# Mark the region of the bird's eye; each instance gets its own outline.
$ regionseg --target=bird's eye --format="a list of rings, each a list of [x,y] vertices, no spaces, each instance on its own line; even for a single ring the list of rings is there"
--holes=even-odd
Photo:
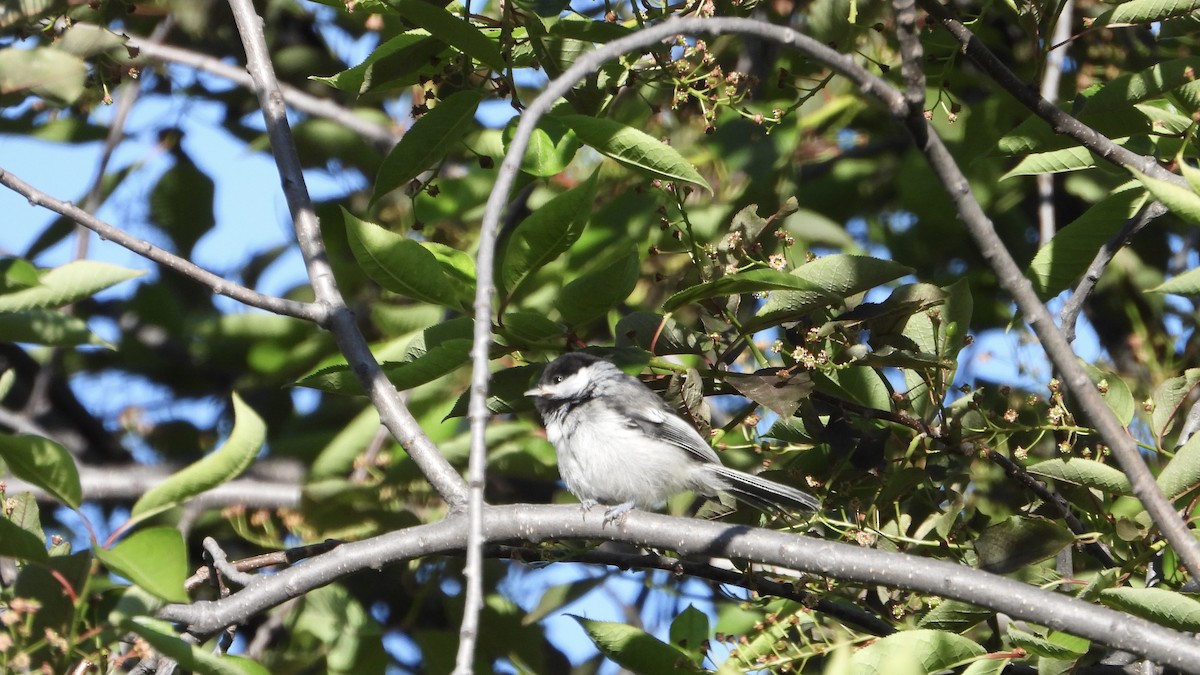
[[[552,377],[552,383],[555,384],[559,384],[563,382],[565,378],[564,377],[560,375],[555,375],[557,376]]]

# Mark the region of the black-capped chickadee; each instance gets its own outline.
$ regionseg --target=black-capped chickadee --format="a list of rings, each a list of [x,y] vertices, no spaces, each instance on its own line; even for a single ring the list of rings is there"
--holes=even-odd
[[[626,374],[610,362],[578,351],[560,356],[546,367],[536,387],[527,392],[544,420],[548,438],[556,449],[560,473],[569,491],[588,509],[597,504],[609,506],[604,517],[606,524],[633,508],[654,509],[676,494],[689,491],[711,498],[724,491],[766,511],[816,510],[820,502],[800,490],[723,466],[714,450],[693,427],[677,415],[670,406],[637,379]]]

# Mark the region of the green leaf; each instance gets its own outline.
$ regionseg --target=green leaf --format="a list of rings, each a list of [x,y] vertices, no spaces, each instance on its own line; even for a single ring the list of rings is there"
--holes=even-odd
[[[1110,494],[1127,495],[1132,494],[1129,481],[1123,472],[1116,468],[1093,460],[1081,458],[1055,458],[1032,465],[1027,469],[1030,474],[1099,490]]]
[[[554,612],[567,606],[585,595],[604,582],[604,577],[586,577],[577,581],[551,586],[544,591],[536,607],[524,616],[521,621],[522,625],[533,625]]]
[[[964,633],[996,613],[992,610],[986,609],[957,600],[949,599],[941,602],[923,617],[918,623],[919,627],[957,633]]]
[[[569,127],[581,141],[602,154],[634,169],[668,180],[688,182],[702,187],[711,193],[712,189],[707,182],[677,150],[644,132],[609,119],[592,117],[584,115],[556,115],[555,119]]]
[[[580,624],[601,653],[622,667],[640,675],[657,675],[668,673],[704,672],[696,666],[687,653],[661,641],[642,630],[625,624],[599,621],[573,616]]]
[[[175,148],[176,163],[159,178],[149,197],[150,221],[166,234],[175,246],[176,252],[185,257],[190,256],[195,244],[216,225],[214,209],[215,197],[215,183],[210,177],[198,168],[180,148]]]
[[[1120,4],[1096,18],[1094,26],[1098,26],[1122,24],[1140,24],[1161,21],[1172,17],[1183,16],[1200,9],[1200,0],[1130,0]]]
[[[1091,380],[1097,387],[1106,403],[1123,426],[1129,426],[1133,419],[1136,405],[1133,396],[1123,378],[1111,372],[1103,371],[1087,362],[1080,361],[1080,364]]]
[[[1126,73],[1112,79],[1097,91],[1087,97],[1082,113],[1093,113],[1127,106],[1161,96],[1167,92],[1196,80],[1196,76],[1200,69],[1200,58],[1190,57],[1164,61],[1134,73]]]
[[[173,527],[157,527],[136,532],[110,549],[96,548],[94,553],[110,570],[134,583],[155,596],[173,602],[188,602],[188,596],[183,586],[188,574],[186,550],[182,534]]]
[[[1156,481],[1159,487],[1168,498],[1173,500],[1186,494],[1200,484],[1200,433],[1195,433],[1189,438],[1187,443],[1177,451],[1175,455],[1159,474]]]
[[[1007,632],[1008,637],[1015,646],[1019,647],[1032,654],[1044,657],[1058,659],[1077,659],[1085,654],[1090,646],[1090,642],[1085,639],[1080,639],[1061,633],[1053,632],[1045,638],[1016,628],[1013,624],[1009,624]]]
[[[430,35],[427,31],[416,29],[402,33],[383,42],[360,64],[332,76],[311,78],[348,93],[362,95],[389,82],[415,72],[433,56],[444,49],[443,43]]]
[[[455,371],[469,360],[472,341],[468,339],[452,339],[433,346],[422,355],[410,361],[381,363],[385,374],[398,390],[404,391],[429,382]],[[344,395],[362,395],[363,391],[358,379],[347,364],[339,364],[326,367],[305,376],[296,382],[296,385]]]
[[[39,283],[39,276],[36,268],[28,261],[17,258],[0,259],[0,294],[6,293],[35,286]]]
[[[1000,177],[1001,181],[1018,176],[1049,174],[1076,171],[1092,168],[1097,165],[1097,160],[1087,149],[1077,146],[1063,149],[1031,154],[1021,159],[1018,164]]]
[[[815,290],[785,291],[772,292],[756,317],[745,326],[749,331],[786,321],[797,319],[819,308],[827,307],[875,287],[913,273],[911,268],[891,261],[871,257],[843,254],[835,254],[815,259],[793,270],[790,274],[808,283]]]
[[[802,277],[773,269],[764,268],[730,274],[708,282],[701,283],[674,294],[663,305],[664,311],[671,312],[684,305],[707,299],[737,294],[782,290],[801,291],[825,296],[822,288]],[[833,302],[840,300],[840,296],[836,297],[830,296],[825,298]]]
[[[134,518],[140,520],[182,503],[216,486],[234,479],[248,468],[254,461],[266,438],[266,428],[262,419],[235,393],[233,397],[234,427],[230,435],[219,449],[177,472],[144,494],[134,505],[131,514]]]
[[[533,384],[534,379],[540,372],[541,366],[519,366],[498,371],[491,375],[488,397],[486,403],[488,410],[495,414],[514,414],[528,411],[533,408],[532,404],[524,394]],[[468,389],[456,401],[451,411],[445,418],[449,419],[465,416],[468,412],[470,390]]]
[[[505,70],[505,61],[496,44],[467,20],[456,16],[434,4],[420,0],[392,0],[389,4],[402,16],[428,31],[435,37],[497,71]]]
[[[562,172],[574,157],[580,145],[578,138],[562,124],[552,117],[543,117],[533,131],[529,139],[528,146],[522,159],[521,168],[527,174],[539,177],[552,177]],[[502,132],[502,137],[507,151],[520,120],[518,115],[511,119]]]
[[[1078,218],[1057,232],[1049,242],[1038,250],[1026,273],[1039,297],[1044,300],[1051,298],[1068,288],[1083,275],[1102,245],[1114,236],[1145,202],[1145,195],[1139,189],[1124,189],[1115,192],[1094,205]]]
[[[554,304],[565,322],[573,326],[578,326],[604,314],[625,300],[634,289],[639,275],[640,261],[637,250],[630,244],[622,254],[579,276],[562,288]]]
[[[703,354],[713,348],[713,341],[709,335],[686,327],[680,324],[672,317],[648,311],[636,311],[621,317],[614,330],[616,347],[638,347],[656,355],[683,354]]]
[[[986,571],[1002,574],[1018,569],[1028,564],[1049,558],[1074,541],[1074,535],[1064,526],[1042,518],[1011,516],[1006,520],[985,528],[974,543],[980,568]]]
[[[0,556],[13,557],[18,559],[39,562],[46,560],[46,536],[40,536],[15,522],[0,515]],[[7,497],[14,501],[18,498],[28,501],[32,501],[32,496],[27,492],[15,496],[11,494]],[[41,533],[41,525],[36,529]]]
[[[81,318],[53,310],[34,309],[24,311],[0,313],[0,335],[7,341],[57,346],[74,346],[83,344],[100,345],[108,345],[89,330],[85,321]]]
[[[406,185],[424,171],[429,169],[440,161],[461,142],[467,131],[475,126],[475,112],[483,96],[476,90],[464,90],[449,96],[416,121],[384,159],[378,172],[371,200],[372,205],[390,191]],[[425,4],[420,0],[409,0],[417,4]]]
[[[10,47],[0,50],[0,93],[10,96],[18,93],[44,98],[56,105],[71,105],[85,92],[85,79],[87,75],[87,66],[82,59],[58,49],[43,47],[28,49]]]
[[[718,377],[732,386],[742,395],[774,412],[783,419],[790,419],[798,408],[802,400],[806,399],[815,386],[811,376],[803,372],[792,373],[786,377],[781,377],[770,368],[753,373],[718,372]]]
[[[1200,383],[1200,368],[1190,368],[1181,375],[1167,380],[1157,387],[1151,397],[1154,406],[1151,416],[1151,430],[1160,446],[1163,446],[1165,436],[1174,428],[1176,422],[1181,421],[1186,413],[1185,409],[1193,392]]]
[[[498,292],[503,297],[513,297],[531,275],[566,252],[581,236],[592,212],[598,173],[594,172],[586,181],[550,200],[519,223],[505,241],[497,257],[500,262],[497,267],[496,284]]]
[[[1195,295],[1200,294],[1200,267],[1178,275],[1153,288],[1147,290],[1151,292],[1181,295]]]
[[[1108,588],[1100,592],[1099,599],[1101,603],[1174,629],[1193,632],[1200,631],[1200,602],[1179,593],[1159,588],[1126,588]]]
[[[188,643],[178,636],[173,626],[167,622],[145,616],[136,616],[122,622],[121,627],[142,637],[156,650],[169,657],[188,671],[200,675],[269,675],[268,671],[260,665],[244,658],[231,656],[219,656],[211,653],[201,646]]]
[[[17,311],[60,307],[91,296],[118,283],[143,275],[142,271],[132,270],[104,263],[87,260],[77,260],[49,270],[42,274],[38,286],[0,295],[0,312]]]
[[[672,645],[692,655],[692,659],[697,666],[701,666],[707,654],[704,646],[709,637],[709,623],[708,616],[690,604],[685,610],[675,617],[670,626],[670,641]]]
[[[82,501],[82,493],[78,472],[71,454],[62,446],[46,438],[29,435],[13,436],[0,434],[0,455],[13,475],[41,488],[71,508],[79,508]]]
[[[379,429],[380,419],[377,410],[372,406],[368,405],[349,422],[340,427],[336,435],[321,450],[311,464],[307,480],[310,485],[321,479],[345,476],[352,470],[355,460],[366,448]]]
[[[953,633],[924,629],[898,632],[880,639],[854,653],[851,659],[851,673],[878,673],[916,672],[926,675],[950,669],[983,656],[987,651],[972,640]],[[916,670],[896,670],[914,666]]]
[[[1150,177],[1130,168],[1131,173],[1138,179],[1157,200],[1161,202],[1182,219],[1193,224],[1200,224],[1200,196],[1194,190],[1176,185],[1172,183]]]
[[[498,330],[508,339],[510,344],[537,344],[554,340],[563,335],[563,326],[536,312],[511,312],[504,315],[503,324]]]
[[[385,289],[417,300],[455,308],[469,307],[474,291],[450,275],[434,253],[419,243],[366,221],[361,220],[343,209],[342,213],[352,252],[366,274]]]

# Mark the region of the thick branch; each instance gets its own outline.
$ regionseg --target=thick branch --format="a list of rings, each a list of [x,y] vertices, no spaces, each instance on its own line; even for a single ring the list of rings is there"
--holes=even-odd
[[[1186,635],[1129,615],[953,563],[761,529],[633,511],[618,526],[604,525],[601,510],[581,513],[577,506],[513,505],[484,509],[484,528],[488,542],[541,542],[554,539],[602,539],[673,551],[688,557],[704,556],[750,560],[850,582],[893,587],[954,598],[1086,638],[1200,675],[1200,643]],[[253,586],[221,600],[169,605],[160,611],[159,617],[182,624],[193,634],[206,635],[241,622],[266,609],[352,573],[425,556],[460,552],[466,545],[467,520],[461,513],[441,522],[393,532],[365,541],[350,543],[271,576],[260,578]]]
[[[454,508],[465,503],[467,490],[463,480],[421,428],[379,366],[338,289],[325,249],[318,221],[306,186],[302,168],[287,118],[283,97],[274,73],[262,28],[262,19],[258,17],[250,0],[229,0],[246,53],[248,66],[260,104],[297,237],[317,302],[329,309],[329,320],[326,324],[381,417],[382,422],[405,449],[441,496]]]
[[[0,184],[27,198],[31,206],[40,206],[64,216],[133,252],[179,273],[211,289],[214,293],[226,296],[248,305],[276,313],[319,323],[324,322],[325,312],[319,306],[266,295],[232,282],[189,261],[164,250],[146,241],[134,237],[94,216],[76,205],[51,197],[0,167]]]

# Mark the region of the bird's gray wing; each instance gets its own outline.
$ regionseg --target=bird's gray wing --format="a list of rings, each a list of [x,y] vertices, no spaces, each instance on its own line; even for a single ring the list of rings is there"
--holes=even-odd
[[[647,406],[636,406],[629,402],[614,398],[612,402],[631,426],[636,427],[649,436],[663,440],[684,450],[696,459],[703,462],[720,463],[718,456],[712,448],[692,425],[671,411],[668,406],[660,401],[661,405]]]

